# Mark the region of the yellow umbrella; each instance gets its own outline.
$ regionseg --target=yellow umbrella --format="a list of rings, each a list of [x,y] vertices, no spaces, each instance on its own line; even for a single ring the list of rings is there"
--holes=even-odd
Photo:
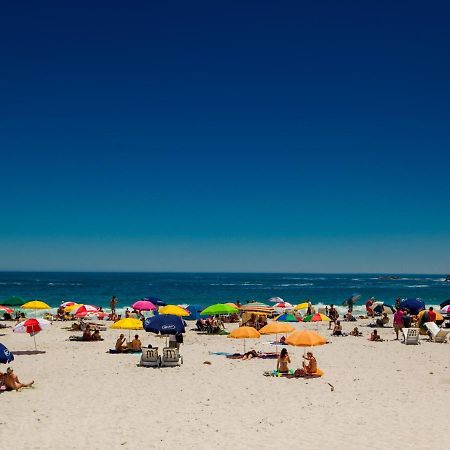
[[[110,328],[113,329],[120,329],[135,330],[139,330],[143,329],[143,325],[141,320],[133,318],[123,318],[112,324]],[[129,333],[129,340],[131,340],[130,337],[130,330]]]
[[[308,302],[298,303],[294,308],[294,312],[295,311],[303,309],[307,309],[308,307]]]
[[[64,308],[65,313],[66,312],[70,312],[78,308],[84,304],[73,304],[75,305],[71,305]]]
[[[33,310],[42,309],[49,309],[51,308],[49,305],[42,301],[38,300],[34,300],[26,303],[21,306],[22,309],[35,309]]]
[[[443,321],[444,319],[444,317],[439,312],[435,311],[436,315],[436,321]],[[423,310],[418,313],[418,319],[420,320],[425,313],[426,312],[428,312],[428,310]]]
[[[244,354],[245,352],[245,339],[250,338],[260,338],[261,335],[255,328],[247,326],[243,326],[237,328],[230,333],[227,337],[229,338],[240,339],[244,339]]]
[[[161,314],[168,314],[175,315],[181,317],[190,315],[188,311],[181,307],[176,305],[167,305],[162,307],[157,311]]]

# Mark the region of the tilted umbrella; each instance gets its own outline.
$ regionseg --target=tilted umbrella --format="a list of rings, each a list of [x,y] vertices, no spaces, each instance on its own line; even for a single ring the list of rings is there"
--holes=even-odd
[[[450,315],[450,303],[449,305],[443,306],[441,309],[441,314],[443,314]]]
[[[147,301],[151,301],[150,302],[157,306],[166,306],[166,303],[160,299],[159,298],[150,296],[151,297],[146,297],[141,300]]]
[[[425,309],[425,303],[419,298],[410,298],[406,299],[403,299],[400,303],[399,307],[402,309],[405,308],[409,310],[410,314],[415,315],[417,315],[420,311]]]
[[[280,297],[272,297],[266,301],[273,303],[277,303],[284,302],[284,300]]]
[[[79,303],[72,301],[65,301],[60,304],[61,307],[65,308],[71,306],[76,305]]]
[[[440,304],[440,308],[444,308],[446,306],[450,305],[450,299],[448,299],[444,301]],[[7,304],[9,303],[4,303]]]
[[[252,338],[259,338],[262,336],[261,335],[255,328],[247,326],[243,326],[235,329],[226,337],[230,338],[239,339],[244,339],[244,354],[245,352],[245,339]]]
[[[35,335],[44,329],[49,327],[52,324],[49,321],[41,318],[31,318],[24,321],[20,322],[13,328],[13,332],[20,333],[27,333],[33,336],[36,351],[37,349],[36,341],[35,339]]]
[[[304,317],[303,320],[305,322],[317,322],[321,321],[328,322],[331,320],[325,315],[320,313],[316,313],[316,314],[309,315]]]
[[[309,305],[308,302],[303,302],[298,304],[294,307],[294,311],[302,310],[303,309],[307,309]]]
[[[238,309],[235,308],[225,304],[218,303],[210,306],[201,311],[200,315],[217,315],[232,314],[238,312]]]
[[[14,360],[14,356],[13,353],[8,350],[4,345],[0,343],[0,363],[5,364],[7,364],[13,361]]]

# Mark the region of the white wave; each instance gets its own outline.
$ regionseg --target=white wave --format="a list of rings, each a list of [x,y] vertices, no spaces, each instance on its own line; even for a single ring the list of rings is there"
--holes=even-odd
[[[312,286],[315,284],[313,283],[287,283],[283,284],[277,284],[273,286],[279,287],[283,287],[298,286]]]
[[[430,286],[428,285],[409,285],[406,287],[411,288],[425,288]]]

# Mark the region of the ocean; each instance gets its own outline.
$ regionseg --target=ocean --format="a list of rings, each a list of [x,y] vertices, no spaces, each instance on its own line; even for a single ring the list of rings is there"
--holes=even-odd
[[[265,301],[271,297],[277,296],[294,304],[310,299],[313,304],[340,304],[354,292],[362,295],[360,307],[369,296],[393,305],[397,297],[406,298],[419,297],[428,305],[437,305],[450,296],[450,282],[445,282],[445,275],[400,275],[398,279],[388,279],[372,274],[304,274],[212,273],[127,273],[35,272],[0,272],[0,303],[11,296],[18,296],[27,301],[33,299],[43,300],[53,307],[58,306],[61,301],[74,301],[108,307],[111,296],[116,295],[119,300],[118,307],[123,308],[130,306],[135,300],[150,296],[157,297],[170,304],[185,304],[208,305],[220,302],[234,302],[238,300],[242,303],[252,300]]]

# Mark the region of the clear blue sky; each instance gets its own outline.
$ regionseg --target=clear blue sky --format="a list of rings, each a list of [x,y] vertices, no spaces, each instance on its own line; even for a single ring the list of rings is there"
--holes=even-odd
[[[0,269],[112,270],[437,272],[450,272],[450,35],[448,2],[329,1],[149,2],[54,2],[6,2],[2,7],[0,61]]]

